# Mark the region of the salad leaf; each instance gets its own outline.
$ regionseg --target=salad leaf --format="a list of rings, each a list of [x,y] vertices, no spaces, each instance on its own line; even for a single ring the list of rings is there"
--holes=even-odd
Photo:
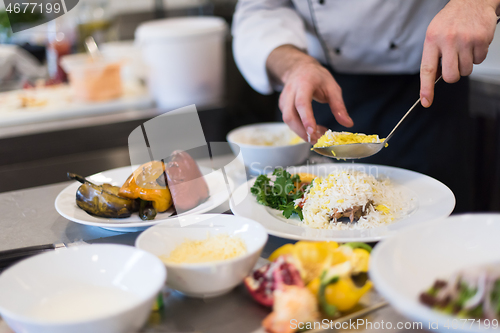
[[[291,217],[293,213],[295,213],[299,216],[300,220],[303,220],[303,216],[302,209],[299,207],[295,207],[294,203],[292,202],[285,206],[281,206],[283,211],[283,214],[287,219]]]
[[[349,243],[345,243],[345,244],[353,249],[360,248],[365,250],[370,253],[371,253],[372,249],[373,248],[369,245],[365,243],[359,242],[347,242]]]
[[[480,304],[478,306],[466,313],[464,317],[467,318],[482,318],[483,316],[483,306],[484,305]]]
[[[250,190],[252,194],[257,197],[256,198],[258,203],[264,205],[268,205],[267,203],[266,194],[266,190],[269,186],[270,179],[266,176],[265,175],[261,175],[259,176],[258,176],[254,184]]]
[[[301,198],[304,192],[297,189],[296,185],[300,183],[300,175],[292,175],[284,169],[278,168],[273,171],[274,181],[265,175],[259,175],[256,180],[250,191],[256,198],[258,203],[269,207],[283,211],[283,216],[290,218],[294,213],[298,215],[301,220],[303,219],[302,209],[299,207],[295,207],[294,200]]]
[[[476,294],[477,290],[477,288],[470,288],[466,283],[462,282],[459,284],[458,298],[456,301],[457,306],[462,307],[464,306],[465,302],[466,302]]]

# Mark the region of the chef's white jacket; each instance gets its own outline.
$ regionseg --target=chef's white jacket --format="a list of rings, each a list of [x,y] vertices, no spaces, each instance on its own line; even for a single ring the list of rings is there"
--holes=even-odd
[[[268,76],[265,64],[270,52],[281,45],[290,44],[306,51],[322,63],[331,66],[337,71],[343,73],[382,74],[398,73],[403,74],[413,74],[419,71],[426,29],[433,17],[444,7],[448,0],[239,0],[233,20],[232,32],[233,36],[233,51],[236,62],[242,74],[253,88],[260,93],[269,94],[273,92],[273,85]]]

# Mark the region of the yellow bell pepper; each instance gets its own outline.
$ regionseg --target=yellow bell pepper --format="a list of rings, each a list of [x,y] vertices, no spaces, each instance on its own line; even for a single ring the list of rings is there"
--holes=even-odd
[[[360,298],[372,288],[371,280],[366,282],[362,288],[358,288],[349,277],[342,277],[335,282],[328,284],[324,290],[324,298],[328,304],[334,306],[339,311],[347,311],[351,309],[359,302]],[[320,299],[319,291],[321,283],[321,279],[318,277],[311,281],[307,286],[310,291]]]
[[[340,246],[339,248],[332,252],[331,266],[333,266],[349,261],[352,255],[352,249],[345,246]]]
[[[366,250],[361,248],[357,248],[353,250],[353,253],[350,259],[353,268],[352,272],[353,274],[364,273],[368,272],[369,267],[369,263],[370,253]]]
[[[120,189],[119,195],[128,198],[135,199],[139,198],[146,201],[153,201],[153,207],[159,212],[165,212],[172,204],[172,199],[171,194],[165,182],[161,184],[158,182],[165,170],[164,163],[159,161],[152,161],[142,165],[132,173]]]
[[[287,244],[279,248],[272,253],[268,259],[268,260],[273,261],[280,256],[285,255],[289,255],[293,256],[296,265],[300,273],[302,278],[306,284],[317,276],[319,276],[324,269],[327,269],[332,266],[332,262],[335,251],[338,247],[338,243],[334,242],[320,242],[300,241],[294,244]]]
[[[294,244],[289,243],[280,247],[273,252],[268,258],[268,260],[272,262],[282,255],[291,255],[293,254]]]
[[[371,289],[372,283],[368,280],[363,287],[358,288],[351,279],[352,275],[368,271],[371,247],[363,243],[354,242],[341,245],[335,242],[320,242],[300,241],[294,244],[287,244],[277,249],[270,255],[269,260],[273,261],[284,255],[292,256],[295,264],[308,288],[317,298],[324,312],[332,317],[337,311],[348,311],[354,307],[362,296]]]
[[[331,254],[328,244],[324,242],[312,242],[302,241],[295,244],[293,254],[295,259],[297,259],[297,265],[303,279],[306,284],[320,274],[325,269],[330,268]]]

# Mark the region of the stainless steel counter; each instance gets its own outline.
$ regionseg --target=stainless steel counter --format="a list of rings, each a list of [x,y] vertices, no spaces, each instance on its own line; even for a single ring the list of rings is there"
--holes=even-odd
[[[63,242],[70,242],[81,240],[85,241],[102,237],[107,237],[120,234],[103,229],[90,227],[74,223],[60,216],[54,208],[54,202],[56,197],[70,182],[56,184],[32,188],[31,189],[9,192],[0,194],[0,212],[2,212],[0,219],[0,250],[4,250],[35,245]]]
[[[55,184],[0,194],[0,250],[4,250],[33,245],[64,242],[71,242],[81,240],[91,243],[116,243],[133,245],[138,233],[122,233],[81,225],[67,220],[59,215],[54,208],[54,201],[59,192],[71,182]],[[165,298],[165,308],[159,312],[153,312],[143,332],[172,332],[239,333],[262,332],[260,322],[270,311],[255,303],[246,292],[243,286],[239,286],[229,294],[218,298],[206,300],[187,298],[176,292],[170,290]],[[365,323],[370,322],[373,329],[364,327],[342,329],[339,331],[360,332],[380,331],[378,325],[390,323],[392,332],[412,332],[418,329],[397,329],[397,325],[413,325],[411,321],[401,316],[391,307],[386,307],[364,317]],[[290,241],[285,239],[271,236],[261,257],[266,258],[273,250]],[[235,157],[226,155],[214,158],[214,166],[223,165]],[[221,213],[228,210],[228,204],[224,203],[211,212]],[[0,320],[0,333],[10,332],[7,326]],[[243,182],[244,178],[236,181]]]

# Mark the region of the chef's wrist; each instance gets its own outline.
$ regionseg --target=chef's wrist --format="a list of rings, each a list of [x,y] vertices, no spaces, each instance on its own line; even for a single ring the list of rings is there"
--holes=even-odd
[[[291,74],[301,66],[305,64],[319,64],[316,59],[310,56],[301,50],[292,45],[282,45],[272,51],[267,60],[266,65],[267,70],[272,80],[280,84],[284,85]]]
[[[472,2],[473,5],[477,5],[482,3],[482,4],[490,7],[494,10],[496,15],[499,16],[500,16],[500,0],[485,0],[479,1],[475,0],[451,0],[454,1],[458,2],[461,1],[462,3],[465,2]]]

